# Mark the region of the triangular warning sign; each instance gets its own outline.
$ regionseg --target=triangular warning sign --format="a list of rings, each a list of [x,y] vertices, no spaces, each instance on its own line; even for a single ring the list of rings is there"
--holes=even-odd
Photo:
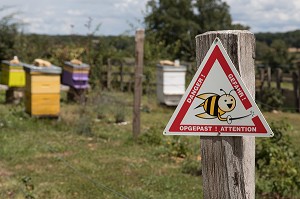
[[[216,38],[198,69],[175,111],[173,114],[164,131],[164,135],[185,135],[218,136],[246,136],[269,137],[273,136],[273,133],[250,94],[225,50],[218,38]]]

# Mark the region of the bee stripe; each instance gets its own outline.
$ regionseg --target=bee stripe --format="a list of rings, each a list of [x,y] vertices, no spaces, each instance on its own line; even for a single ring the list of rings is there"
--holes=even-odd
[[[213,115],[215,115],[215,107],[217,107],[218,108],[215,103],[216,101],[216,96],[213,96],[211,99],[210,113],[208,114]]]
[[[214,109],[214,116],[217,116],[218,114],[218,110],[219,106],[218,105],[218,101],[220,97],[221,96],[215,96],[215,100]]]
[[[205,113],[206,111],[209,115],[210,114],[211,100],[212,97],[211,97],[207,98],[207,100],[205,101],[205,105],[204,107]]]

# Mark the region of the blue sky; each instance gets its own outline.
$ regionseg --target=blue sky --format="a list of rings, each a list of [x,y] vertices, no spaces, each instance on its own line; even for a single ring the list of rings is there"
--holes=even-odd
[[[15,6],[0,13],[0,17],[8,13],[16,11],[20,14],[15,16],[21,21],[26,24],[22,29],[28,33],[55,34],[82,34],[84,35],[93,31],[97,24],[102,24],[97,34],[104,35],[117,35],[126,33],[133,34],[135,28],[142,28],[143,14],[145,11],[145,7],[147,0],[25,0],[1,0],[0,7],[5,6]],[[229,4],[232,17],[234,22],[238,22],[250,26],[252,32],[279,32],[300,29],[300,0],[224,0]],[[92,26],[89,30],[85,25],[88,21],[90,17],[92,20]]]

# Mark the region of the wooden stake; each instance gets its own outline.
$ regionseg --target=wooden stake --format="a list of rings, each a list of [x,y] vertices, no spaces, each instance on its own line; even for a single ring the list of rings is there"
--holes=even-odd
[[[203,181],[203,190],[204,198],[215,199],[233,199],[255,199],[255,138],[249,137],[215,137],[209,136],[207,137],[201,137],[201,145]],[[227,31],[213,31],[196,36],[196,54],[197,66],[199,66],[215,38],[218,37],[221,41],[233,63],[239,72],[243,81],[251,94],[254,98],[255,92],[255,71],[254,67],[255,47],[255,37],[250,31],[240,31],[231,30]]]
[[[267,67],[267,76],[268,88],[271,88],[271,67]]]
[[[124,81],[123,83],[124,79],[123,81],[124,77],[124,69],[123,60],[121,60],[120,63],[120,89],[123,93],[124,89]]]
[[[300,110],[300,97],[299,88],[300,90],[299,85],[299,75],[298,73],[294,71],[292,74],[293,84],[294,91],[295,101],[296,112],[298,112],[299,114]]]
[[[281,87],[282,77],[282,69],[281,68],[277,68],[276,71],[276,86],[278,90],[282,93]]]
[[[111,60],[110,57],[107,61],[107,78],[106,76],[107,82],[107,89],[110,90],[111,90],[111,75],[112,71]]]
[[[144,31],[145,30],[141,29],[136,31],[135,40],[136,44],[135,45],[135,54],[136,58],[135,71],[135,75],[134,94],[134,98],[133,119],[133,136],[135,141],[140,133],[140,110],[142,91],[142,86],[143,70],[143,66],[144,46]]]

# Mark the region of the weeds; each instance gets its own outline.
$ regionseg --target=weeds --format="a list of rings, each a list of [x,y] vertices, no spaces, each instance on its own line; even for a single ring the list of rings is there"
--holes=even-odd
[[[199,176],[203,173],[202,172],[200,161],[192,159],[193,158],[187,158],[183,161],[182,166],[182,172],[188,174],[190,174],[195,176]]]
[[[22,182],[25,187],[25,189],[24,196],[25,194],[25,199],[35,199],[34,195],[33,197],[34,186],[32,182],[32,181],[31,177],[26,176],[22,178]]]
[[[259,194],[265,198],[293,198],[300,190],[300,171],[299,167],[300,163],[297,156],[297,152],[292,145],[289,137],[285,132],[290,129],[290,125],[284,122],[279,123],[272,123],[271,126],[275,136],[271,138],[263,140],[264,141],[259,140],[256,145],[256,156],[257,180],[256,184],[257,194]]]

